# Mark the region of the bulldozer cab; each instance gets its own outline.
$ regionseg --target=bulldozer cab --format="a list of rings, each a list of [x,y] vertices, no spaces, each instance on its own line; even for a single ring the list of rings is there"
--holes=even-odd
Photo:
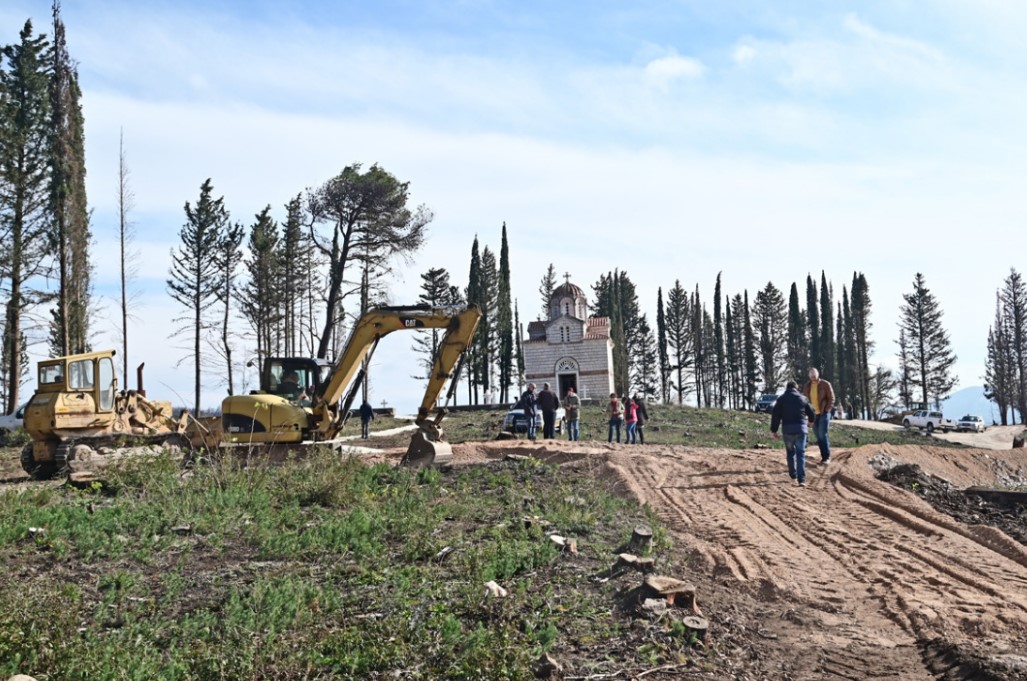
[[[324,378],[330,367],[330,363],[325,360],[289,357],[285,358],[273,357],[265,360],[260,385],[261,392],[278,395],[290,400],[302,402],[309,405],[309,399],[321,389]]]
[[[114,420],[115,403],[117,384],[113,360],[113,350],[44,360],[38,364],[38,384],[36,392],[25,411],[25,428],[34,435],[45,437],[53,430],[70,427],[99,426]]]

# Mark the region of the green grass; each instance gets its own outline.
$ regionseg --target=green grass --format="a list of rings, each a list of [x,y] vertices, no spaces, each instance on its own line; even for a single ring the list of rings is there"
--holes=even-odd
[[[393,469],[322,453],[281,466],[244,468],[228,460],[182,473],[172,459],[137,460],[111,472],[107,486],[84,491],[43,483],[0,495],[0,556],[7,575],[0,588],[0,678],[26,672],[40,679],[382,679],[397,671],[419,679],[527,679],[535,660],[545,651],[609,645],[608,636],[631,631],[630,620],[613,609],[616,582],[604,584],[588,578],[610,566],[614,550],[639,522],[656,523],[647,511],[609,493],[591,471],[566,472],[537,462],[501,463],[449,471]],[[525,515],[543,516],[560,533],[578,539],[580,555],[561,554],[538,525],[522,522]],[[603,654],[629,666],[640,662],[641,645]],[[484,583],[495,579],[511,592],[508,600],[485,597]],[[678,658],[692,650],[684,639],[660,654]],[[28,527],[45,528],[33,537]]]
[[[650,420],[645,427],[645,443],[740,449],[752,448],[758,445],[783,449],[782,443],[770,436],[770,415],[744,411],[712,409],[673,405],[648,405]],[[831,445],[845,448],[875,443],[908,444],[954,447],[962,446],[913,431],[901,432],[881,431],[833,423],[830,431]],[[458,412],[449,415],[443,423],[448,439],[453,442],[493,439],[499,433],[505,410]],[[608,434],[607,420],[601,406],[592,405],[582,408],[580,440],[606,441]],[[558,438],[566,439],[566,434],[558,434]],[[622,442],[625,436],[622,426]],[[395,446],[400,446],[400,437]]]

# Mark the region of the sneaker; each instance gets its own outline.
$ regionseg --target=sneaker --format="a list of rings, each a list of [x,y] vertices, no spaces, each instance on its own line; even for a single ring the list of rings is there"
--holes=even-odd
[[[806,485],[805,481],[803,480],[798,482],[798,486],[803,487],[807,486]]]
[[[830,458],[826,458],[828,459],[823,459],[821,463],[826,466],[826,465],[830,464],[831,460]]]

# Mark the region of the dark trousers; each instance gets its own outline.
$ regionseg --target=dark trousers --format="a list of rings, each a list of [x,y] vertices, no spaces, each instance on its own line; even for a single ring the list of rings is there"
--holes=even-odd
[[[636,430],[639,444],[644,444],[644,424],[640,419],[637,423]]]
[[[543,418],[543,439],[551,439],[555,438],[555,419],[556,411],[545,410],[542,412]]]
[[[369,428],[370,420],[361,420],[362,430],[362,439],[369,439]]]

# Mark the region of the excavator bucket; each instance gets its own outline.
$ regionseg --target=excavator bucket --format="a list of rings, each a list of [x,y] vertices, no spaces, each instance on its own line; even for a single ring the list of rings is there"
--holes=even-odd
[[[453,455],[452,448],[449,443],[441,441],[432,441],[427,438],[423,431],[419,430],[412,436],[409,448],[401,461],[400,465],[413,467],[442,466],[451,463]]]

